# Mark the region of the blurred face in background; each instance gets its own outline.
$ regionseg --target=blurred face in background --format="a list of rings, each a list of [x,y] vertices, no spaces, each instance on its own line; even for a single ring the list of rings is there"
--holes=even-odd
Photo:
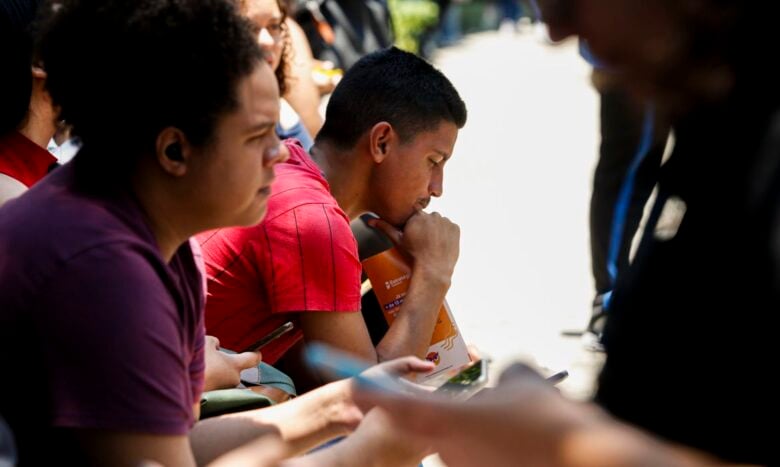
[[[559,40],[575,35],[586,41],[594,55],[609,68],[630,91],[673,105],[674,101],[692,98],[717,98],[730,89],[732,81],[731,72],[722,60],[721,54],[725,47],[718,39],[734,17],[727,5],[714,6],[705,0],[537,0],[552,39]]]
[[[266,54],[268,63],[274,71],[279,67],[284,51],[284,47],[286,39],[286,28],[284,24],[285,16],[277,0],[243,0],[241,3],[241,13],[251,21],[254,26],[257,39],[259,44]]]

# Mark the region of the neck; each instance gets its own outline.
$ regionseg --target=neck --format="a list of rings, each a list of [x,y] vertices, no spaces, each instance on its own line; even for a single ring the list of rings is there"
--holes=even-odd
[[[56,116],[47,92],[44,89],[43,81],[35,80],[33,87],[28,114],[26,120],[23,125],[18,131],[32,141],[43,148],[47,148],[50,140],[56,132]]]
[[[323,172],[325,177],[329,184],[331,193],[347,216],[351,219],[355,219],[366,210],[367,181],[368,177],[361,165],[357,147],[348,150],[344,150],[326,142],[318,142],[311,150],[311,156]]]
[[[31,112],[23,126],[17,131],[42,148],[46,149],[51,138],[55,135],[56,129],[53,122],[47,122]]]
[[[156,183],[159,179],[156,175],[140,172],[132,181],[132,189],[147,217],[152,231],[157,243],[161,256],[166,263],[170,261],[179,247],[193,235],[200,231],[197,227],[188,224],[186,208],[175,202],[179,197],[167,191],[162,183]]]

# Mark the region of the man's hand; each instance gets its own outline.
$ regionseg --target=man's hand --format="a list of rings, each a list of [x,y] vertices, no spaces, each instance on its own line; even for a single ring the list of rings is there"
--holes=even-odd
[[[529,465],[540,466],[567,465],[560,461],[570,437],[584,429],[601,426],[603,418],[598,410],[565,400],[540,376],[523,365],[509,368],[502,376],[498,387],[482,396],[478,395],[466,403],[453,402],[435,395],[409,397],[404,395],[362,390],[357,390],[356,399],[364,409],[377,405],[385,409],[399,429],[415,434],[422,439],[427,440],[450,466],[486,465],[497,466]]]
[[[365,466],[380,467],[415,467],[419,465],[422,458],[431,452],[430,447],[425,442],[414,434],[396,428],[394,420],[379,408],[368,413],[355,432],[339,443],[305,456],[289,460],[280,465],[284,467],[361,467]]]
[[[424,374],[432,371],[435,367],[434,363],[411,356],[407,356],[391,360],[372,366],[364,371],[361,375],[366,378],[375,380],[390,379],[398,380],[399,384],[406,387],[413,392],[420,390],[420,386],[410,382],[406,379],[418,374]]]
[[[317,390],[324,394],[329,394],[328,403],[322,405],[330,424],[335,425],[344,430],[351,431],[355,429],[363,418],[363,413],[369,410],[370,406],[359,407],[355,404],[354,395],[356,388],[361,385],[353,378],[331,383]],[[413,393],[425,393],[419,386],[404,379],[414,374],[430,372],[434,367],[433,363],[410,356],[395,359],[371,366],[363,372],[361,376],[378,381],[387,380],[392,380],[398,385],[392,384],[403,391]]]
[[[368,224],[382,231],[412,260],[411,278],[402,306],[393,323],[376,348],[379,361],[386,360],[405,355],[426,356],[435,325],[451,281],[453,271],[459,255],[460,230],[458,226],[437,213],[430,214],[419,211],[410,217],[405,226],[403,232],[396,229],[385,221],[378,219],[370,220]]]
[[[260,352],[246,352],[238,354],[228,354],[219,350],[219,340],[212,336],[206,336],[205,351],[205,363],[206,361],[204,391],[232,388],[237,386],[240,382],[240,373],[242,370],[256,366],[261,362],[262,357]]]
[[[419,211],[410,217],[402,232],[380,218],[369,222],[370,225],[382,231],[407,254],[413,259],[415,273],[423,272],[428,273],[433,277],[442,278],[449,282],[459,255],[460,228],[455,223],[435,212],[429,214],[422,211]]]
[[[544,467],[617,467],[643,465],[656,465],[690,467],[721,467],[725,465],[699,452],[662,442],[612,418],[593,404],[579,403],[567,400],[537,373],[525,366],[517,364],[505,371],[496,389],[480,393],[466,403],[453,402],[433,394],[410,396],[399,393],[381,392],[360,388],[355,395],[357,403],[364,408],[379,406],[393,419],[393,426],[407,434],[414,434],[422,445],[430,445],[450,467],[488,465],[495,467],[522,465]]]

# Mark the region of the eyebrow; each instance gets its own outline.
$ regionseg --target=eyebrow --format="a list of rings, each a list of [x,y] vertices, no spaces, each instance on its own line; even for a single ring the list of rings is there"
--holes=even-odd
[[[261,123],[254,125],[248,129],[247,129],[246,133],[249,134],[260,132],[265,130],[269,128],[270,127],[275,127],[276,123],[277,122],[263,122],[265,123]]]

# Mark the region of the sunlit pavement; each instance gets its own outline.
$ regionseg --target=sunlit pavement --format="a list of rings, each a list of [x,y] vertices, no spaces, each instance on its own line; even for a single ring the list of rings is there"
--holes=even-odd
[[[459,90],[469,109],[468,123],[461,132],[453,159],[446,166],[444,196],[430,205],[459,224],[462,231],[461,254],[448,299],[464,337],[494,359],[492,378],[510,362],[521,358],[553,371],[567,369],[572,376],[560,386],[566,395],[586,399],[592,392],[594,375],[603,356],[584,350],[581,339],[561,336],[561,330],[583,328],[587,322],[592,292],[589,249],[588,210],[592,175],[598,144],[598,96],[590,86],[589,67],[578,55],[575,42],[551,47],[529,29],[519,35],[509,31],[481,33],[469,36],[459,45],[438,51],[434,60]]]

